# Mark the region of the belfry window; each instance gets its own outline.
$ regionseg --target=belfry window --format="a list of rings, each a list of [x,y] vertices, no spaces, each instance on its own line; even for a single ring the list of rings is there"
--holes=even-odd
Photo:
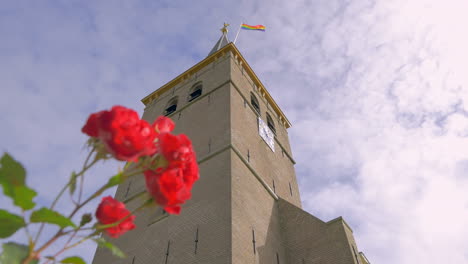
[[[173,97],[168,103],[165,109],[164,114],[166,117],[177,110],[177,101],[178,103],[177,97]]]
[[[274,124],[273,120],[269,114],[267,112],[266,116],[267,114],[267,124],[271,131],[275,134],[276,134],[275,124]]]
[[[196,83],[191,89],[189,94],[188,101],[190,102],[202,95],[202,89],[203,87],[201,82],[198,83]]]
[[[257,99],[253,93],[251,91],[251,103],[253,107],[256,111],[259,115],[260,113],[260,108],[259,103]]]

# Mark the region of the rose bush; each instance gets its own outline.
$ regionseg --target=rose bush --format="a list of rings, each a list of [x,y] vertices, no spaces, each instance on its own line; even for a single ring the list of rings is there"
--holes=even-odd
[[[160,116],[151,124],[141,119],[135,111],[121,106],[115,106],[110,109],[90,114],[81,131],[89,136],[88,144],[90,151],[80,171],[71,173],[71,177],[50,206],[34,210],[36,205],[33,200],[37,193],[26,185],[25,179],[26,173],[22,165],[6,153],[0,159],[0,184],[5,195],[10,197],[15,205],[21,208],[22,216],[0,209],[0,239],[6,238],[12,235],[18,230],[24,228],[30,244],[24,245],[10,242],[3,245],[3,251],[0,257],[0,263],[17,264],[36,264],[42,257],[43,251],[63,236],[70,237],[62,244],[63,248],[54,254],[45,257],[45,263],[85,263],[79,256],[73,256],[60,260],[56,258],[65,251],[78,245],[87,240],[93,240],[100,246],[108,248],[119,257],[125,256],[122,252],[99,235],[104,232],[111,237],[116,238],[135,228],[136,211],[155,203],[171,214],[179,214],[183,203],[190,199],[193,184],[199,177],[199,169],[190,139],[185,135],[172,135],[175,125],[173,121],[166,117]],[[122,183],[132,177],[144,177],[147,189],[121,202],[109,196],[103,198],[95,211],[96,223],[92,226],[87,226],[93,219],[90,213],[83,214],[79,225],[74,223],[74,217],[82,208],[92,200],[99,197],[105,190]],[[112,157],[121,161],[127,161],[126,165],[86,199],[82,199],[85,173],[98,162]],[[69,215],[65,216],[54,210],[55,206],[67,189],[75,206]],[[42,230],[45,224],[58,226],[58,231],[42,244],[38,245]],[[123,204],[143,197],[143,203],[130,210]],[[41,223],[34,237],[28,227],[33,223]],[[80,192],[75,192],[78,187]],[[82,234],[88,232],[87,236]]]

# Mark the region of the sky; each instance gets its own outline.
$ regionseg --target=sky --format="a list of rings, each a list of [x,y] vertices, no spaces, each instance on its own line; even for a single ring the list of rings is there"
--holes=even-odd
[[[69,177],[71,170],[80,168],[86,154],[84,147],[86,139],[80,130],[89,114],[119,104],[135,109],[141,114],[143,110],[142,98],[206,57],[219,37],[223,21],[231,24],[229,38],[233,40],[239,23],[266,25],[266,32],[241,32],[236,45],[291,122],[289,132],[304,209],[325,221],[341,216],[352,226],[358,246],[372,263],[386,264],[433,263],[468,263],[468,129],[468,15],[468,2],[464,0],[379,0],[229,1],[223,0],[175,1],[25,1],[0,1],[0,151],[8,152],[25,166],[29,175],[28,184],[41,191],[36,202],[43,206],[48,205]],[[105,181],[101,175],[111,175],[120,164],[110,162],[94,169],[85,184],[86,191]],[[90,243],[75,250],[90,263],[96,247]],[[0,208],[13,209],[11,201],[0,195]],[[61,203],[58,210],[69,211],[69,205]],[[24,234],[19,232],[11,239],[24,239]],[[84,210],[94,211],[96,202]]]

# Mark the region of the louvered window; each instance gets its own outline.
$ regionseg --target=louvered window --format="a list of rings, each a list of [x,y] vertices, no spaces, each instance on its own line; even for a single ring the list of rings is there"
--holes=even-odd
[[[260,113],[260,108],[259,103],[257,99],[253,93],[251,93],[251,103],[253,107],[256,111],[259,115]]]
[[[194,85],[190,91],[188,99],[189,103],[190,102],[202,95],[202,87],[203,89],[202,83],[198,83]]]
[[[271,131],[276,135],[276,130],[275,125],[272,118],[271,117],[267,112],[267,124]]]
[[[164,112],[164,115],[167,116],[176,111],[177,109],[177,101],[178,103],[177,97],[175,97],[170,100],[167,105]]]

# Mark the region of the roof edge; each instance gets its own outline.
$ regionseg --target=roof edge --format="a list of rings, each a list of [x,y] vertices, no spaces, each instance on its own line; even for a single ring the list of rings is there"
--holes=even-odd
[[[351,227],[349,225],[343,218],[344,217],[340,216],[327,222],[326,223],[327,225],[332,224],[335,222],[339,222],[339,221],[343,223],[345,227],[346,226],[351,232],[352,234],[353,232],[353,231]]]
[[[240,52],[232,42],[231,42],[223,47],[221,49],[210,55],[184,72],[165,84],[142,99],[140,100],[145,106],[155,99],[156,99],[171,88],[187,79],[202,68],[221,57],[227,52],[233,52],[236,58],[238,58],[242,63],[242,64],[249,76],[260,91],[262,96],[264,96],[273,109],[278,115],[280,119],[284,124],[287,129],[293,125],[290,122],[269,93],[245,59]]]

